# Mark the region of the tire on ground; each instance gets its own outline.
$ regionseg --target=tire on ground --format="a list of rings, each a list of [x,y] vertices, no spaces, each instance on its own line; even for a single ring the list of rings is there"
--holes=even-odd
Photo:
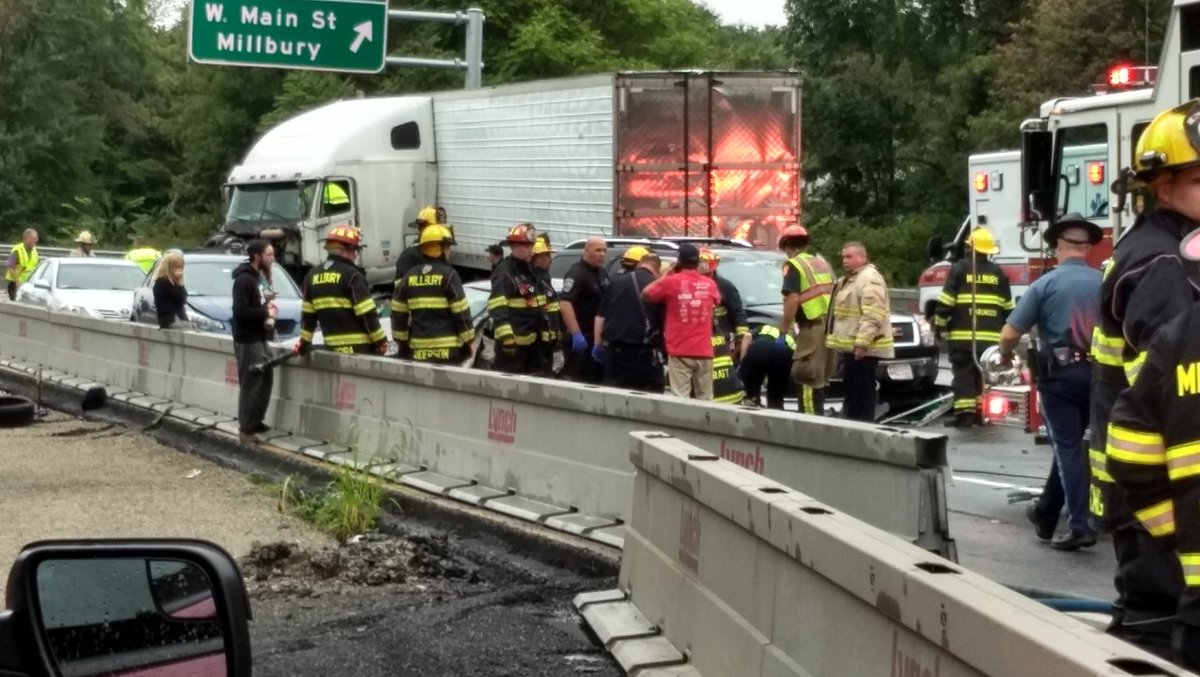
[[[0,396],[0,427],[9,427],[27,425],[35,419],[35,404],[30,400],[25,398],[12,396]]]

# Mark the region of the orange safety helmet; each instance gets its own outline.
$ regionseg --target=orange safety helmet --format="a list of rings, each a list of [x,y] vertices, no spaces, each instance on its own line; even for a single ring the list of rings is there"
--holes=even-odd
[[[326,244],[335,243],[341,244],[354,249],[362,248],[361,233],[359,229],[349,226],[339,226],[330,231],[325,240]]]
[[[810,238],[808,231],[801,225],[796,224],[786,227],[780,237],[778,245],[779,249],[783,249],[787,242],[793,240],[803,240],[806,244]]]
[[[515,226],[511,229],[503,243],[511,245],[514,244],[534,244],[537,239],[536,228],[531,224],[527,223],[523,223]]]
[[[699,250],[699,256],[701,269],[708,272],[716,272],[720,259],[718,255],[710,249],[706,247]]]

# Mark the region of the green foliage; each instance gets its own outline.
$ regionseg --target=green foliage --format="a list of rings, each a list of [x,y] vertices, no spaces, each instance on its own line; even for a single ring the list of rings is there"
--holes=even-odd
[[[355,535],[369,532],[374,529],[381,509],[383,494],[382,480],[347,466],[339,466],[334,480],[319,491],[306,491],[293,476],[289,476],[280,487],[274,489],[280,511],[293,514],[314,525],[339,540],[344,540]]]
[[[966,214],[965,162],[969,153],[1017,147],[1019,123],[1050,97],[1082,93],[1116,59],[1154,63],[1172,0],[787,0],[788,24],[777,30],[721,25],[711,12],[691,0],[479,0],[485,14],[485,84],[629,69],[801,69],[804,73],[805,221],[833,240],[862,239],[896,284],[912,284],[923,265],[924,241],[933,233],[951,234]],[[81,228],[93,229],[106,247],[125,247],[136,237],[163,247],[202,243],[220,224],[221,184],[258,135],[292,115],[330,101],[350,97],[461,88],[462,72],[408,67],[370,76],[193,65],[186,61],[186,12],[176,0],[0,0],[0,241],[11,241],[25,226],[43,229],[46,241],[69,241]],[[458,25],[395,22],[389,29],[392,53],[446,59],[462,57],[465,31]],[[410,0],[411,9],[446,10],[442,0]]]

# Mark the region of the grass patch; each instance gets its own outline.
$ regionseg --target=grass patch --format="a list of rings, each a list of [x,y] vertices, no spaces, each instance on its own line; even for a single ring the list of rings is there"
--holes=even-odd
[[[293,474],[275,489],[280,512],[292,514],[310,523],[341,541],[357,534],[365,533],[374,529],[380,512],[384,491],[381,479],[348,466],[339,466],[334,479],[318,491],[305,490]]]

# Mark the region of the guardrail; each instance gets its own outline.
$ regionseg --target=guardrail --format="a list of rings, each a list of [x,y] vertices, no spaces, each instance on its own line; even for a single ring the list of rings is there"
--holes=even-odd
[[[910,545],[791,488],[745,471],[681,440],[656,433],[632,433],[631,458],[637,469],[618,590],[577,596],[575,605],[628,674],[676,676],[791,675],[798,677],[884,676],[997,677],[1191,674],[1107,634]]]
[[[946,437],[823,418],[681,400],[672,397],[448,367],[433,367],[390,359],[317,352],[301,362],[279,368],[268,422],[279,431],[270,443],[309,456],[373,466],[407,484],[617,544],[632,501],[633,469],[627,458],[625,438],[630,429],[653,428],[677,436],[754,471],[804,491],[908,541],[955,558],[945,502]],[[231,427],[236,414],[237,382],[232,343],[228,338],[83,317],[13,304],[0,304],[0,355],[24,369],[45,365],[52,381],[75,385],[94,382],[108,385],[115,397],[205,426]]]
[[[65,248],[47,247],[37,246],[38,255],[43,258],[53,258],[68,257],[74,248]],[[123,258],[127,253],[123,251],[115,251],[93,250],[93,254],[97,257],[102,258]],[[0,245],[0,257],[7,259],[12,250],[12,245]]]

